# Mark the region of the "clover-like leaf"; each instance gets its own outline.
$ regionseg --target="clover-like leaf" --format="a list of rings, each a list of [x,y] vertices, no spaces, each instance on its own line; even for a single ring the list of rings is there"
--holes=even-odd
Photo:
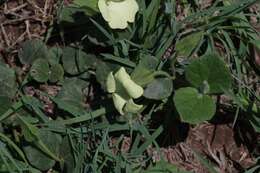
[[[64,71],[61,65],[59,64],[53,64],[50,69],[49,76],[49,81],[54,83],[62,80],[64,75]]]
[[[37,39],[32,39],[34,40],[28,40],[23,43],[21,48],[18,53],[18,57],[19,57],[21,63],[25,65],[29,65],[33,63],[35,60],[40,58],[47,59],[49,55],[48,49],[46,45],[42,41]]]
[[[85,71],[96,62],[95,60],[95,56],[93,55],[87,54],[81,50],[71,47],[65,47],[63,50],[63,52],[62,61],[65,72],[66,72],[72,75],[77,75]]]
[[[170,96],[172,92],[173,88],[172,80],[168,78],[158,78],[154,80],[149,84],[148,83],[147,87],[144,92],[144,97],[149,98],[147,99],[161,100]]]
[[[174,102],[177,110],[181,117],[182,121],[194,124],[200,123],[204,121],[209,120],[214,116],[216,110],[216,106],[214,100],[209,96],[198,93],[198,92],[195,88],[189,87],[185,87],[187,88],[181,88],[176,91],[174,98]]]
[[[208,86],[209,93],[220,93],[230,88],[232,84],[232,79],[229,71],[225,63],[221,60],[219,56],[215,54],[207,54],[200,58],[195,60],[187,67],[186,72],[186,78],[190,83],[196,87],[203,87],[203,85],[207,84]]]
[[[52,47],[51,49],[50,47],[49,53],[48,60],[50,64],[50,65],[57,64],[58,64],[62,56],[62,52],[63,53],[61,48],[59,47]]]
[[[0,61],[0,92],[0,96],[4,96],[7,97],[12,98],[14,97],[17,90],[17,86],[16,79],[15,71],[4,64],[3,65]]]
[[[83,92],[86,87],[87,89],[88,83],[87,81],[81,80],[77,78],[66,78],[64,81],[63,85],[57,96],[56,96],[54,100],[58,107],[74,115],[81,115],[85,112],[84,105],[84,94]]]
[[[137,0],[120,0],[122,1],[114,0],[99,0],[98,2],[98,6],[101,13],[104,19],[108,22],[109,26],[113,29],[125,29],[127,26],[129,21],[130,22],[134,22],[136,13],[139,9],[138,5],[136,1]]]
[[[47,82],[49,78],[49,70],[50,70],[48,62],[46,59],[38,59],[34,61],[32,66],[30,70],[30,74],[32,78],[38,82]]]

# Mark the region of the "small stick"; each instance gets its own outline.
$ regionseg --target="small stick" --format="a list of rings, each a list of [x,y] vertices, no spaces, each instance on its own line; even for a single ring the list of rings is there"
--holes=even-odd
[[[29,20],[27,20],[25,21],[26,27],[26,32],[28,35],[29,39],[31,39],[31,37],[30,28],[29,30],[30,26]]]
[[[5,41],[8,47],[10,46],[10,41],[7,34],[3,25],[1,23],[1,28],[4,38]]]
[[[21,34],[11,46],[11,49],[13,47],[19,42],[23,39],[26,33],[27,32],[25,32]]]
[[[21,9],[22,9],[27,6],[27,3],[25,3],[21,5],[11,9],[7,9],[7,6],[5,6],[4,13],[6,14],[13,13]]]

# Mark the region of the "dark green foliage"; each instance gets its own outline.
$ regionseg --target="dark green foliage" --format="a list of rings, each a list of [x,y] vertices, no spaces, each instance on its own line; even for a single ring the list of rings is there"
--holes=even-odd
[[[233,121],[234,131],[237,123],[246,124],[256,131],[260,133],[259,103],[260,99],[257,86],[258,67],[251,50],[259,51],[259,35],[252,27],[249,21],[251,16],[257,16],[246,9],[257,0],[225,1],[216,1],[206,9],[201,9],[198,1],[184,1],[166,0],[162,1],[158,0],[148,1],[138,0],[139,10],[135,17],[135,23],[130,23],[125,30],[112,30],[102,17],[97,6],[99,0],[75,0],[69,4],[58,3],[57,14],[44,41],[37,39],[28,40],[21,44],[17,59],[12,65],[4,55],[0,60],[0,172],[20,173],[24,172],[35,173],[45,172],[62,173],[103,173],[132,173],[189,173],[162,159],[154,163],[154,151],[160,152],[166,138],[173,136],[174,145],[181,135],[179,131],[189,132],[180,127],[184,124],[188,127],[219,118],[217,113],[227,110]],[[108,93],[106,88],[107,76],[112,71],[114,75],[120,67],[125,67],[128,84],[139,89],[142,96],[129,101],[142,107],[140,111],[127,112],[122,116],[115,108],[113,98],[115,93]],[[215,172],[218,165],[211,166],[203,157],[196,158],[211,172]],[[257,170],[259,166],[247,170],[248,172]],[[179,14],[179,8],[184,10],[185,15]],[[223,95],[228,101],[222,100]]]

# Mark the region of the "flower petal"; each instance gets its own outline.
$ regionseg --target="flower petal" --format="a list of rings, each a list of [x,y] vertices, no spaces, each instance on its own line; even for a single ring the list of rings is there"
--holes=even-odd
[[[115,107],[120,114],[123,115],[124,115],[123,107],[124,107],[126,103],[126,99],[125,101],[122,97],[115,93],[113,93],[112,96]]]
[[[143,105],[139,105],[134,103],[132,99],[131,99],[128,101],[127,102],[124,108],[124,110],[125,112],[136,113],[142,109],[143,107]]]
[[[124,29],[126,28],[128,24],[127,22],[134,22],[135,16],[139,8],[137,3],[136,0],[124,0],[120,1],[106,0],[99,0],[98,5],[101,13],[104,19],[108,22],[110,27],[113,29]]]
[[[115,75],[115,79],[122,84],[125,89],[129,95],[130,96],[135,99],[140,97],[140,95],[141,97],[144,91],[142,87],[137,84],[131,79],[129,75],[125,70],[125,68],[121,67],[117,72]]]
[[[114,93],[116,90],[116,83],[112,72],[110,72],[107,78],[106,83],[106,87],[108,92],[110,93]]]
[[[109,12],[108,4],[106,3],[108,3],[107,0],[100,0],[98,1],[98,5],[99,11],[100,11],[102,16],[107,22],[110,21],[110,17],[111,19]]]

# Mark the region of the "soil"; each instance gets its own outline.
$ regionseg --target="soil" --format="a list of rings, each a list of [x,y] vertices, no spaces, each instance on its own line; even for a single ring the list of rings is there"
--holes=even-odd
[[[43,39],[49,26],[50,26],[53,20],[55,15],[55,11],[56,7],[55,0],[9,0],[0,6],[0,55],[4,57],[9,64],[12,65],[16,54],[19,47],[20,43],[26,40],[36,38]]]

